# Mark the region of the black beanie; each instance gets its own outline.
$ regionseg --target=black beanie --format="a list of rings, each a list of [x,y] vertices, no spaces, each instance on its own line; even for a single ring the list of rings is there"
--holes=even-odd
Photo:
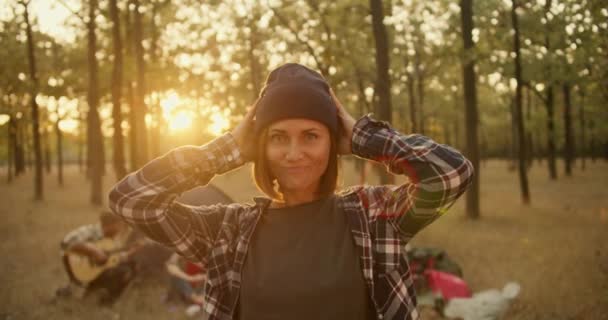
[[[255,118],[255,131],[257,135],[267,126],[276,121],[291,118],[305,118],[320,122],[327,126],[331,133],[337,134],[338,125],[337,108],[331,97],[328,84],[322,75],[302,65],[294,63],[287,63],[275,69],[269,74],[264,87],[260,93]]]

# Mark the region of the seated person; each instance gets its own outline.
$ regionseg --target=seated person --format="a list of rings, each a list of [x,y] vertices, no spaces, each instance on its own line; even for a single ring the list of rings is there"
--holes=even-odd
[[[129,245],[131,234],[130,228],[118,217],[107,211],[100,213],[100,223],[82,226],[68,233],[61,242],[61,251],[63,263],[71,282],[67,286],[57,290],[57,296],[70,296],[75,285],[84,288],[83,298],[93,291],[101,289],[102,293],[100,304],[110,305],[114,303],[135,275],[136,265],[130,258],[137,248]]]
[[[203,301],[202,286],[206,278],[206,276],[200,264],[191,262],[174,253],[166,263],[167,272],[170,274],[170,283],[171,287],[169,297],[173,293],[178,294],[182,301],[194,305],[202,305]]]

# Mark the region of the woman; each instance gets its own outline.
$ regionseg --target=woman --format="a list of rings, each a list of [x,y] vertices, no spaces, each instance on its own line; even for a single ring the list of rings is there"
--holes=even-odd
[[[210,319],[417,319],[416,300],[404,246],[416,233],[446,211],[470,184],[473,171],[471,163],[455,150],[420,135],[402,135],[387,124],[365,116],[357,121],[348,114],[320,74],[298,64],[284,64],[271,72],[257,102],[235,129],[203,146],[177,148],[149,163],[117,184],[109,195],[111,209],[153,239],[171,247],[187,259],[201,262],[208,272],[204,292],[203,316]],[[256,185],[270,198],[256,198],[254,203],[192,207],[173,201],[179,194],[197,186],[206,184],[215,176],[238,167],[253,160]],[[382,163],[393,173],[406,175],[411,179],[403,185],[357,186],[336,194],[337,156],[351,154]]]

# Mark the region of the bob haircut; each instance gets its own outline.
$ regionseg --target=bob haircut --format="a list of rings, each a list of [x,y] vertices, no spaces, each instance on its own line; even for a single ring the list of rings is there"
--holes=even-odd
[[[252,172],[257,188],[272,199],[282,201],[285,200],[278,184],[270,169],[266,157],[266,147],[268,140],[268,126],[260,132],[258,142],[255,151],[253,168]],[[321,177],[319,189],[317,195],[321,197],[333,195],[337,187],[338,176],[339,172],[337,147],[338,143],[337,139],[337,135],[330,131],[330,150],[327,168]]]

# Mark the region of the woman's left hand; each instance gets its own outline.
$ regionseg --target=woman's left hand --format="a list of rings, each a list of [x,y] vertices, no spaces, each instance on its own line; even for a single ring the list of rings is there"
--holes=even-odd
[[[338,109],[338,117],[341,124],[341,130],[340,135],[338,141],[338,154],[343,155],[347,155],[352,153],[351,144],[353,129],[356,121],[346,110],[342,105],[336,96],[332,89],[330,89],[330,93],[332,98]]]

